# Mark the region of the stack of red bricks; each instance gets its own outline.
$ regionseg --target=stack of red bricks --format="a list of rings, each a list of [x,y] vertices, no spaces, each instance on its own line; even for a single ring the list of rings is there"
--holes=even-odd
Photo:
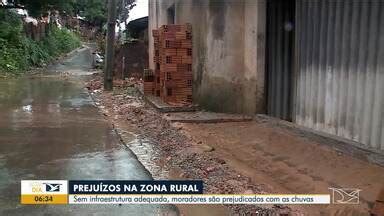
[[[164,25],[157,30],[153,30],[154,44],[154,60],[155,64],[154,79],[154,94],[162,98],[166,102],[170,104],[182,104],[184,105],[192,103],[192,33],[190,24],[186,24],[184,25]]]
[[[152,70],[148,69],[144,69],[143,82],[144,94],[147,95],[154,95],[155,93],[155,80],[154,75]]]

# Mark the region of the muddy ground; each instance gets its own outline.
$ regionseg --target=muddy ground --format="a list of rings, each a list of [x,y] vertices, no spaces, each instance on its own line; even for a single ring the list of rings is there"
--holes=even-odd
[[[74,51],[63,59],[48,67],[19,77],[4,79],[0,79],[0,195],[0,216],[22,216],[61,215],[129,215],[133,216],[142,215],[178,215],[178,210],[172,205],[49,205],[25,205],[20,203],[20,181],[30,179],[104,179],[119,180],[123,179],[140,180],[152,180],[151,175],[130,149],[122,145],[119,138],[110,124],[99,112],[82,83],[83,77],[93,73],[90,63],[91,50],[87,47],[82,47]]]
[[[100,75],[95,75],[92,81],[86,85],[101,111],[114,126],[123,141],[132,139],[132,135],[126,131],[136,131],[139,142],[125,142],[133,150],[140,160],[152,174],[155,179],[204,179],[206,193],[231,194],[289,193],[300,194],[330,193],[329,187],[346,188],[358,188],[362,190],[360,194],[360,205],[339,205],[283,206],[278,205],[264,206],[243,205],[223,206],[178,206],[185,215],[221,215],[225,214],[240,215],[246,214],[259,215],[367,215],[375,199],[376,194],[382,186],[384,177],[384,168],[347,156],[303,135],[263,120],[257,119],[247,122],[217,123],[211,124],[171,123],[165,120],[167,114],[160,113],[144,102],[134,87],[135,81],[121,82],[116,82],[114,92],[102,92],[102,81]]]

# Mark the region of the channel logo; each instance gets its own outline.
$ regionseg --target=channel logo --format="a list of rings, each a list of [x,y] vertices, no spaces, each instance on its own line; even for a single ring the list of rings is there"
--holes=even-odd
[[[353,188],[329,188],[332,192],[332,199],[334,204],[359,204],[359,196],[361,189]]]

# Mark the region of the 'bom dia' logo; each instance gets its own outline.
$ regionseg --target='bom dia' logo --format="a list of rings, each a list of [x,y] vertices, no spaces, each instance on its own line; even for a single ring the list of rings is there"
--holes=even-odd
[[[61,186],[63,184],[47,183],[32,183],[31,186],[32,192],[35,193],[52,192],[60,192]]]
[[[43,185],[40,183],[31,183],[31,189],[33,193],[40,193],[44,192],[43,189]]]

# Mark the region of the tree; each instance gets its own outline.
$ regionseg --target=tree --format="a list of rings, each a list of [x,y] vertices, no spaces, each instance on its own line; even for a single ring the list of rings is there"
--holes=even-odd
[[[85,18],[86,20],[94,25],[100,26],[105,24],[107,20],[107,0],[76,0],[74,3],[74,9],[75,13]],[[117,3],[117,13],[119,22],[124,22],[127,20],[129,12],[135,5],[135,0],[118,0]]]
[[[113,90],[113,75],[114,53],[115,28],[116,22],[116,0],[109,0],[108,3],[108,23],[107,27],[106,46],[106,57],[104,75],[104,90],[109,91]]]
[[[101,26],[105,24],[107,20],[107,1],[105,0],[76,0],[74,4],[74,13],[82,17],[85,17],[86,20],[94,25]]]
[[[56,10],[60,12],[72,12],[73,10],[73,6],[76,0],[23,0],[8,0],[8,4],[3,7],[7,7],[22,8],[27,10],[30,16],[37,17],[41,17],[41,16],[49,11]]]
[[[125,23],[125,25],[128,23],[126,23],[129,16],[129,11],[135,6],[136,6],[135,0],[120,0],[119,4],[118,5],[117,13],[119,17],[118,18],[120,23]]]
[[[1,5],[0,8],[20,8],[28,10],[29,15],[37,18],[42,16],[50,11],[54,10],[71,15],[78,15],[85,18],[88,22],[96,26],[102,27],[107,21],[107,0],[8,0],[8,5]],[[126,22],[129,15],[129,11],[135,6],[135,0],[117,0],[117,13],[119,22]]]
[[[106,56],[104,76],[104,90],[109,91],[113,90],[113,75],[112,70],[113,72],[114,56],[114,46],[115,34],[116,16],[116,11],[120,18],[123,19],[125,24],[127,17],[128,19],[129,12],[134,6],[134,0],[120,0],[118,5],[117,12],[116,9],[116,0],[108,0],[108,25],[106,42]]]

